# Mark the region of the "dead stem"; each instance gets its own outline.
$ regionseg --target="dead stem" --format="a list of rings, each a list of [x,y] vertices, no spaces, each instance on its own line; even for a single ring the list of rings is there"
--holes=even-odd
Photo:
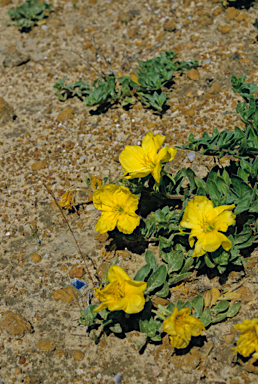
[[[68,221],[56,199],[53,193],[48,188],[45,183],[42,183],[43,185],[54,200],[55,203],[59,210],[67,225],[72,236],[79,251],[79,255],[80,255],[83,261],[88,275],[93,285],[94,286],[99,285],[99,280],[95,266],[93,262],[89,256],[88,255],[86,256],[89,261],[92,265],[95,271],[95,273],[94,275],[97,281],[97,283],[98,284],[94,283],[93,279],[89,270],[86,262],[82,254],[82,252]]]

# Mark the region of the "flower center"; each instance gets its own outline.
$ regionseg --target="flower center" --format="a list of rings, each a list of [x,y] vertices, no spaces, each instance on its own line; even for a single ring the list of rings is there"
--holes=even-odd
[[[124,298],[125,294],[123,291],[123,290],[121,286],[117,281],[114,288],[113,294],[116,300],[118,301]]]
[[[204,219],[203,224],[203,228],[204,232],[212,232],[214,230],[215,226],[215,224],[208,221],[205,221]]]
[[[119,213],[123,213],[124,211],[124,210],[121,206],[117,206],[116,209]]]
[[[153,169],[157,166],[156,165],[150,158],[148,154],[145,154],[144,157],[144,163],[146,167],[149,167]]]

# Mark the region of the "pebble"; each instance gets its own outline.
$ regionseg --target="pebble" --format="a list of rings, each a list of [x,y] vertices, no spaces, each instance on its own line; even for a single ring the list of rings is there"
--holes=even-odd
[[[187,156],[190,162],[193,162],[196,156],[197,155],[193,152],[191,152],[187,154]]]
[[[84,271],[82,267],[81,267],[76,266],[72,267],[69,273],[71,279],[72,278],[81,278],[83,276],[84,272]]]
[[[187,77],[191,80],[198,80],[199,78],[199,74],[198,70],[197,70],[193,68],[191,69],[190,69],[187,75]]]
[[[69,107],[65,108],[62,112],[60,112],[57,118],[58,121],[62,123],[66,122],[66,121],[74,118],[75,117],[73,111],[73,109]]]
[[[228,25],[222,25],[218,24],[218,27],[217,27],[220,32],[224,34],[228,33],[231,29],[232,28]]]
[[[12,107],[5,101],[3,97],[0,97],[0,125],[3,125],[7,123],[13,119],[14,115],[14,111]]]
[[[21,315],[17,313],[12,312],[8,310],[4,313],[0,322],[0,327],[1,331],[5,331],[9,334],[13,336],[23,336],[27,331],[30,332],[32,331],[32,328],[29,322]]]
[[[53,342],[47,341],[48,340],[43,340],[38,343],[37,342],[36,349],[39,351],[45,351],[43,352],[53,351],[55,349],[53,345]]]
[[[37,263],[41,262],[42,259],[40,255],[36,253],[35,253],[31,255],[31,260]]]
[[[68,287],[58,289],[58,290],[52,292],[52,295],[55,301],[59,301],[60,300],[65,303],[70,303],[74,301],[75,299],[75,295],[77,295],[77,291],[74,287],[70,286],[66,286]]]
[[[163,26],[164,30],[168,32],[172,32],[172,31],[176,30],[176,26],[175,22],[171,19],[167,21],[166,21]]]
[[[121,384],[123,379],[123,377],[122,373],[119,372],[114,378],[113,381],[118,384]]]
[[[75,350],[74,354],[73,355],[73,359],[76,361],[80,361],[84,359],[85,355],[82,351],[78,350]]]

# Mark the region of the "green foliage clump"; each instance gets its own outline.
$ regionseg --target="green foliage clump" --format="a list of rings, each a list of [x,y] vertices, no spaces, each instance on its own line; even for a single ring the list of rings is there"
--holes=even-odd
[[[175,60],[176,54],[170,50],[162,53],[157,57],[147,61],[142,61],[138,60],[138,65],[133,76],[127,75],[117,77],[113,74],[96,79],[90,87],[87,82],[79,81],[70,85],[65,85],[66,76],[53,86],[60,101],[65,101],[68,97],[78,96],[81,100],[84,96],[85,105],[89,107],[97,106],[101,111],[106,110],[115,103],[119,103],[124,107],[132,105],[139,101],[147,107],[151,107],[160,113],[165,112],[168,99],[163,89],[172,85],[175,72],[181,72],[198,67],[199,61],[195,60],[191,60],[187,62],[180,62]]]
[[[38,0],[26,0],[26,2],[19,6],[15,8],[9,10],[8,13],[12,21],[8,22],[8,24],[14,24],[22,29],[29,29],[34,26],[38,24],[39,21],[48,16],[52,8],[52,4],[46,2],[42,3]]]

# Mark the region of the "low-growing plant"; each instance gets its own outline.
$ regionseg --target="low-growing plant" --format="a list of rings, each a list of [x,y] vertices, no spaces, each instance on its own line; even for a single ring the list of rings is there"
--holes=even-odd
[[[103,77],[99,77],[89,86],[87,82],[79,81],[69,85],[65,85],[66,77],[59,81],[53,86],[60,101],[64,101],[69,97],[78,96],[81,100],[84,96],[85,105],[89,107],[97,106],[101,110],[105,110],[115,103],[119,103],[124,107],[132,105],[140,101],[147,107],[150,107],[160,113],[165,112],[167,104],[169,100],[164,91],[164,87],[169,88],[173,82],[174,73],[186,71],[199,66],[199,60],[191,60],[187,62],[181,62],[176,59],[176,54],[170,50],[165,52],[161,52],[159,56],[150,60],[144,61],[138,60],[138,65],[135,70],[131,75],[126,74],[123,76],[115,76],[114,73]]]
[[[40,2],[39,0],[27,0],[23,4],[15,8],[9,10],[8,13],[11,19],[7,24],[14,24],[21,28],[21,30],[27,30],[36,25],[42,20],[48,16],[52,9],[52,4],[44,2]]]
[[[103,213],[94,228],[101,233],[109,232],[114,241],[123,239],[126,244],[144,244],[153,243],[158,247],[159,255],[158,259],[149,248],[145,253],[145,263],[136,273],[132,280],[117,264],[118,258],[113,259],[102,282],[103,286],[96,289],[95,296],[102,302],[99,306],[91,304],[81,312],[80,323],[89,326],[88,330],[95,340],[99,340],[103,332],[125,333],[131,330],[138,330],[143,334],[138,346],[139,350],[148,342],[159,343],[163,336],[167,333],[174,348],[187,348],[192,338],[200,336],[205,328],[235,316],[240,308],[238,293],[227,292],[221,295],[219,290],[213,287],[205,296],[197,295],[190,300],[173,302],[173,288],[179,283],[201,274],[225,274],[236,268],[245,268],[251,251],[258,238],[258,201],[257,182],[258,160],[254,155],[258,149],[255,135],[250,141],[251,133],[257,135],[256,93],[258,89],[254,84],[245,83],[245,77],[238,79],[232,75],[233,90],[244,98],[244,102],[237,105],[237,112],[241,115],[244,125],[244,129],[237,128],[232,132],[216,133],[210,138],[205,135],[205,153],[220,157],[229,151],[228,136],[232,139],[231,152],[232,158],[226,167],[217,165],[210,170],[205,178],[198,177],[192,169],[181,168],[173,177],[164,170],[165,163],[174,159],[177,148],[169,146],[161,147],[166,137],[149,131],[143,139],[142,146],[126,146],[119,157],[124,172],[118,183],[111,183],[97,184],[93,194],[93,205]],[[254,358],[258,348],[247,348],[239,342],[236,351],[245,357],[254,352]],[[256,325],[256,319],[247,329],[241,340],[258,340],[252,331]],[[203,138],[195,141],[190,150],[200,150],[199,144],[204,146]],[[170,301],[167,307],[155,303],[154,298],[162,298]],[[67,196],[63,203],[63,208],[70,208]],[[236,144],[240,130],[243,142]],[[245,332],[241,324],[238,329]],[[143,65],[144,70],[149,65]],[[187,325],[189,332],[185,331]]]

